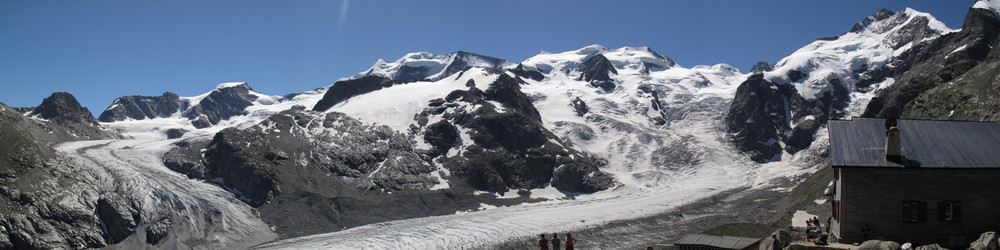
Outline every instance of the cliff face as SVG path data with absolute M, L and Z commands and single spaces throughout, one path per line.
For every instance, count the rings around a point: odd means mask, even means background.
M 971 69 L 987 59 L 1000 31 L 1000 22 L 994 12 L 986 9 L 972 8 L 967 15 L 961 31 L 947 34 L 933 41 L 919 52 L 911 69 L 907 72 L 892 85 L 885 89 L 877 92 L 875 97 L 869 103 L 863 115 L 867 117 L 894 117 L 915 118 L 930 117 L 935 115 L 922 115 L 922 111 L 914 110 L 918 105 L 914 105 L 918 97 L 929 91 L 958 78 Z M 919 117 L 902 116 L 908 110 L 913 110 L 908 113 Z M 930 101 L 930 95 L 921 102 L 926 103 Z M 941 113 L 936 110 L 932 113 Z

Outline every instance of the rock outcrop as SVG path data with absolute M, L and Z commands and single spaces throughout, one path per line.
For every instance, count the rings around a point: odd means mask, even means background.
M 57 123 L 78 123 L 96 126 L 98 122 L 87 108 L 81 106 L 74 96 L 65 92 L 56 92 L 44 99 L 40 105 L 35 107 L 29 115 L 37 116 L 43 119 L 50 120 Z
M 560 190 L 568 192 L 588 193 L 606 189 L 614 185 L 614 179 L 597 168 L 603 165 L 603 161 L 565 146 L 569 144 L 545 129 L 541 122 L 541 118 L 528 97 L 520 91 L 521 79 L 499 72 L 491 72 L 498 75 L 498 79 L 489 84 L 485 92 L 472 85 L 466 90 L 455 90 L 443 99 L 432 100 L 427 108 L 417 116 L 425 138 L 450 138 L 453 130 L 441 128 L 455 127 L 467 134 L 472 141 L 462 146 L 458 143 L 437 140 L 429 141 L 435 148 L 431 154 L 438 157 L 436 161 L 477 189 L 503 193 L 511 189 L 528 189 L 541 187 L 548 183 Z M 425 123 L 433 117 L 441 120 L 429 125 Z
M 157 221 L 147 227 L 146 232 L 146 241 L 148 244 L 155 245 L 159 244 L 163 239 L 167 237 L 171 228 L 171 222 L 169 218 L 164 218 Z
M 876 96 L 868 103 L 863 117 L 900 117 L 905 111 L 910 109 L 917 97 L 926 92 L 960 76 L 986 59 L 1000 31 L 1000 21 L 992 11 L 984 9 L 972 8 L 967 15 L 961 31 L 946 34 L 934 40 L 919 52 L 913 65 L 907 72 L 892 85 L 885 89 L 876 92 Z
M 100 115 L 98 119 L 103 122 L 107 122 L 122 121 L 128 119 L 140 120 L 161 117 L 166 117 L 181 110 L 188 108 L 183 106 L 178 95 L 170 92 L 166 92 L 160 96 L 124 96 L 117 99 Z
M 763 74 L 755 74 L 737 88 L 736 94 L 725 120 L 729 132 L 732 136 L 737 148 L 745 152 L 751 152 L 751 159 L 760 162 L 767 161 L 780 154 L 781 148 L 779 142 L 783 133 L 790 130 L 787 120 L 790 119 L 786 105 L 788 105 L 787 95 L 796 95 L 793 89 L 786 85 L 777 85 L 763 78 Z
M 511 72 L 520 77 L 529 79 L 537 81 L 542 81 L 545 77 L 542 73 L 534 70 L 528 70 L 522 65 L 524 64 L 518 64 L 518 66 L 514 68 Z
M 325 111 L 340 102 L 354 96 L 367 93 L 389 87 L 393 85 L 403 83 L 400 81 L 395 81 L 387 77 L 375 76 L 365 76 L 360 78 L 340 81 L 336 82 L 329 88 L 320 101 L 314 106 L 313 110 L 318 111 Z
M 104 196 L 97 200 L 97 213 L 103 227 L 107 229 L 108 242 L 112 244 L 122 241 L 134 233 L 139 221 L 138 209 L 132 204 L 130 204 L 120 197 L 112 196 Z
M 614 81 L 611 77 L 611 74 L 618 74 L 617 70 L 611 62 L 602 54 L 596 54 L 587 59 L 576 70 L 580 72 L 580 76 L 578 80 L 589 82 L 592 86 L 600 88 L 607 92 L 611 92 L 615 89 L 616 85 Z
M 81 106 L 73 95 L 63 92 L 56 92 L 44 99 L 41 104 L 33 108 L 28 108 L 27 116 L 43 119 L 44 120 L 25 120 L 17 117 L 17 126 L 24 128 L 30 128 L 27 132 L 31 133 L 36 139 L 54 144 L 61 142 L 79 140 L 107 139 L 120 138 L 118 134 L 107 130 L 99 124 L 87 108 Z
M 239 194 L 250 200 L 252 205 L 258 205 L 269 200 L 279 193 L 276 168 L 284 160 L 288 159 L 288 155 L 272 147 L 268 137 L 257 131 L 246 131 L 233 128 L 227 128 L 217 133 L 206 149 L 204 155 L 206 163 L 206 168 L 210 174 L 209 178 L 221 178 L 216 181 L 225 187 L 237 189 Z
M 283 192 L 304 189 L 300 184 L 314 178 L 313 173 L 336 176 L 362 190 L 374 190 L 395 191 L 405 189 L 426 189 L 437 183 L 429 174 L 435 170 L 413 147 L 413 142 L 402 134 L 384 126 L 367 125 L 338 112 L 321 113 L 314 111 L 288 110 L 274 115 L 257 125 L 246 129 L 227 128 L 217 133 L 212 142 L 181 142 L 164 156 L 164 163 L 173 170 L 186 174 L 190 177 L 213 180 L 241 195 L 252 205 L 257 206 L 264 204 Z M 205 149 L 203 159 L 197 155 L 201 149 Z M 302 168 L 310 169 L 303 173 Z
M 193 125 L 197 128 L 203 128 L 218 124 L 219 121 L 227 119 L 231 117 L 246 114 L 246 107 L 251 106 L 258 97 L 251 92 L 253 91 L 247 83 L 236 84 L 236 85 L 220 87 L 210 93 L 196 104 L 193 104 L 190 109 L 187 109 L 183 115 L 191 120 Z
M 765 62 L 761 61 L 752 66 L 752 67 L 750 71 L 753 75 L 754 74 L 766 72 L 772 70 L 773 66 L 772 64 Z
M 760 63 L 751 70 L 756 74 L 746 80 L 738 89 L 726 118 L 727 130 L 735 144 L 757 162 L 780 160 L 782 151 L 792 154 L 809 147 L 814 140 L 816 131 L 825 126 L 828 120 L 841 118 L 854 110 L 847 110 L 852 102 L 859 101 L 864 105 L 864 100 L 851 100 L 853 93 L 867 93 L 882 85 L 887 85 L 911 69 L 915 62 L 923 61 L 921 53 L 938 41 L 955 33 L 940 36 L 947 31 L 936 28 L 929 17 L 911 10 L 893 12 L 884 9 L 855 24 L 849 32 L 837 37 L 820 39 L 780 61 L 773 67 Z M 857 57 L 847 61 L 826 56 L 824 50 L 831 49 L 858 49 L 853 47 L 840 47 L 845 39 L 857 39 L 869 45 L 880 53 L 892 52 L 893 56 L 888 59 Z M 874 103 L 884 102 L 876 96 L 868 105 L 870 111 Z M 900 83 L 896 83 L 888 88 L 895 88 Z M 817 66 L 826 64 L 839 66 Z
M 27 118 L 8 106 L 0 103 L 0 156 L 0 207 L 0 249 L 53 249 L 57 248 L 72 249 L 105 247 L 107 243 L 95 213 L 97 196 L 95 192 L 95 181 L 87 171 L 75 172 L 72 166 L 63 165 L 59 155 L 42 141 L 35 139 L 33 134 L 49 135 L 44 128 L 59 127 L 48 122 L 41 122 Z
M 945 120 L 991 121 L 1000 123 L 1000 81 L 995 80 L 1000 76 L 1000 49 L 994 46 L 989 53 L 984 61 L 962 74 L 957 78 L 946 83 L 930 89 L 922 93 L 909 103 L 903 111 L 902 117 L 922 119 Z

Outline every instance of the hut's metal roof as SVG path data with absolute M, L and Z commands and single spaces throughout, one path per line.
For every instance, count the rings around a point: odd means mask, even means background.
M 830 147 L 834 167 L 905 167 L 938 168 L 1000 168 L 1000 125 L 988 122 L 938 121 L 924 120 L 897 120 L 897 127 L 900 131 L 900 143 L 902 159 L 896 163 L 885 159 L 886 130 L 885 119 L 865 118 L 856 118 L 852 120 L 835 120 L 829 122 Z
M 755 243 L 761 239 L 759 238 L 748 238 L 729 236 L 717 236 L 698 234 L 689 234 L 677 242 L 676 245 L 698 245 L 729 249 L 743 249 Z

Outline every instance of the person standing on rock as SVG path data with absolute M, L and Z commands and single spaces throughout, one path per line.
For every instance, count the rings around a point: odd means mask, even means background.
M 560 250 L 560 240 L 557 233 L 553 233 L 552 238 L 550 241 L 552 246 L 552 250 Z
M 780 241 L 777 239 L 777 235 L 771 235 L 773 240 L 772 241 L 772 250 L 778 250 L 782 249 Z
M 540 236 L 541 238 L 538 243 L 540 247 L 541 250 L 548 250 L 549 248 L 549 241 L 545 238 L 545 234 L 541 234 Z
M 573 238 L 571 232 L 567 232 L 566 235 L 565 244 L 566 242 L 566 250 L 573 250 L 574 248 L 575 242 L 576 244 L 577 239 Z

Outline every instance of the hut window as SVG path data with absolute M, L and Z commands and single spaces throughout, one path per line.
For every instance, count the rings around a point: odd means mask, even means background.
M 938 203 L 938 220 L 942 222 L 959 222 L 961 215 L 961 201 L 943 201 Z
M 918 201 L 903 201 L 902 218 L 904 222 L 911 223 L 915 223 L 922 222 L 926 221 L 926 202 Z

